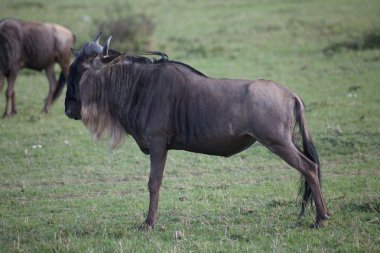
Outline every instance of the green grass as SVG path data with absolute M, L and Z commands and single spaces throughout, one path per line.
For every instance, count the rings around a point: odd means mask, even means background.
M 378 252 L 380 248 L 380 89 L 379 85 L 380 75 L 380 2 L 376 0 L 288 1 L 165 1 L 150 0 L 146 1 L 129 1 L 130 13 L 145 13 L 155 22 L 154 49 L 166 51 L 172 59 L 181 60 L 210 76 L 253 79 L 266 78 L 283 84 L 301 96 L 305 102 L 309 129 L 317 146 L 322 164 L 323 188 L 328 207 L 333 214 L 325 229 L 309 229 L 316 215 L 311 207 L 302 222 L 297 223 L 299 208 L 297 197 L 299 173 L 258 144 L 229 159 L 175 151 L 169 153 L 160 199 L 159 218 L 156 229 L 144 232 L 137 229 L 144 220 L 148 205 L 147 183 L 149 170 L 149 158 L 141 153 L 132 138 L 127 138 L 123 147 L 110 153 L 106 143 L 94 143 L 82 124 L 68 119 L 63 112 L 64 95 L 59 99 L 48 115 L 40 114 L 48 87 L 44 74 L 23 70 L 17 79 L 16 90 L 19 113 L 13 119 L 0 119 L 0 252 L 355 252 Z M 11 16 L 31 20 L 40 20 L 64 24 L 77 34 L 77 48 L 98 33 L 93 24 L 96 20 L 103 19 L 112 7 L 107 1 L 45 1 L 41 0 L 15 1 L 5 0 L 0 11 L 0 17 Z M 4 90 L 0 97 L 0 110 L 5 110 Z M 117 7 L 123 6 L 124 1 L 118 1 Z

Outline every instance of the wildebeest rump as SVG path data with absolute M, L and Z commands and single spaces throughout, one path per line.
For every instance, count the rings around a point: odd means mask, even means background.
M 17 113 L 14 87 L 16 78 L 19 70 L 25 67 L 38 71 L 45 70 L 47 78 L 49 82 L 49 91 L 43 111 L 47 113 L 54 100 L 58 98 L 66 82 L 71 58 L 71 52 L 70 50 L 73 46 L 75 39 L 73 33 L 66 28 L 56 24 L 32 22 L 26 22 L 9 18 L 0 21 L 0 92 L 4 84 L 4 77 L 7 77 L 8 85 L 6 95 L 6 105 L 4 117 L 10 117 Z M 54 67 L 55 62 L 59 64 L 61 68 L 61 72 L 58 83 L 55 76 Z
M 144 154 L 150 154 L 151 168 L 148 186 L 150 194 L 149 211 L 145 222 L 145 226 L 153 226 L 156 221 L 156 215 L 158 207 L 158 197 L 168 150 L 174 149 L 219 156 L 230 156 L 244 150 L 257 141 L 266 147 L 300 172 L 304 179 L 304 190 L 300 216 L 304 215 L 305 207 L 312 193 L 317 212 L 315 226 L 322 226 L 324 220 L 329 217 L 321 189 L 320 163 L 315 148 L 306 128 L 303 103 L 299 97 L 287 89 L 271 81 L 265 80 L 242 80 L 216 79 L 208 77 L 184 63 L 168 60 L 165 54 L 161 54 L 161 59 L 153 60 L 140 56 L 129 56 L 124 54 L 113 56 L 107 56 L 109 39 L 104 47 L 99 46 L 99 36 L 96 41 L 85 44 L 70 67 L 65 104 L 65 112 L 68 117 L 82 121 L 94 136 L 98 138 L 105 134 L 111 137 L 113 147 L 119 145 L 126 133 L 131 134 Z M 303 142 L 303 151 L 295 143 L 295 128 L 298 123 Z

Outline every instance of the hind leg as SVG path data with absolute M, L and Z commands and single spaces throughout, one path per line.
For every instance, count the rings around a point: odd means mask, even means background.
M 270 150 L 282 158 L 286 162 L 291 166 L 298 170 L 305 178 L 309 185 L 314 199 L 317 214 L 316 219 L 315 227 L 322 227 L 324 220 L 328 219 L 328 214 L 326 206 L 322 192 L 320 182 L 318 175 L 318 169 L 317 164 L 310 160 L 295 147 L 291 140 L 287 141 L 287 142 L 268 145 L 265 146 L 269 146 Z M 311 196 L 309 195 L 304 195 L 305 199 Z M 305 210 L 303 206 L 301 212 Z
M 56 92 L 57 83 L 54 70 L 54 64 L 53 64 L 49 66 L 45 69 L 45 71 L 46 75 L 49 82 L 49 90 L 48 95 L 46 99 L 45 104 L 43 111 L 43 112 L 47 113 L 53 101 L 53 97 L 55 90 Z
M 67 57 L 63 59 L 59 62 L 59 64 L 61 68 L 61 72 L 65 78 L 67 78 L 69 70 L 71 58 L 71 56 Z M 71 55 L 71 54 L 72 53 L 68 54 Z

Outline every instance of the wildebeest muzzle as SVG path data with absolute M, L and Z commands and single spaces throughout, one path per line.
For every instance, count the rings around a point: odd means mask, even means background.
M 72 99 L 66 99 L 65 102 L 65 112 L 66 116 L 70 118 L 70 119 L 79 120 L 81 119 L 81 104 L 78 102 Z

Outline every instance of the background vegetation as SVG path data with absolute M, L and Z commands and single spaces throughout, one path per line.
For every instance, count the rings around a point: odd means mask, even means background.
M 318 230 L 309 228 L 316 214 L 310 209 L 306 218 L 297 224 L 299 205 L 296 198 L 299 174 L 258 144 L 229 159 L 175 151 L 169 153 L 161 195 L 158 226 L 153 230 L 144 233 L 136 228 L 144 221 L 148 204 L 147 182 L 149 167 L 148 157 L 140 152 L 132 139 L 128 138 L 121 149 L 109 153 L 106 143 L 94 143 L 81 123 L 67 119 L 63 112 L 63 95 L 47 116 L 40 113 L 49 86 L 44 74 L 25 70 L 18 77 L 16 87 L 19 114 L 13 118 L 0 120 L 0 252 L 274 252 L 377 252 L 380 247 L 380 177 L 379 173 L 380 141 L 380 43 L 380 4 L 378 0 L 287 1 L 271 0 L 239 1 L 157 1 L 83 1 L 4 0 L 0 9 L 0 16 L 60 23 L 70 28 L 77 36 L 77 48 L 95 36 L 100 23 L 114 20 L 111 10 L 116 6 L 121 16 L 145 15 L 154 28 L 147 36 L 151 49 L 166 51 L 170 58 L 186 62 L 209 76 L 252 79 L 265 78 L 284 84 L 302 97 L 306 105 L 309 129 L 312 134 L 322 160 L 323 186 L 328 206 L 333 215 L 326 227 Z M 4 90 L 0 98 L 0 109 L 5 110 Z M 103 31 L 105 37 L 111 34 L 112 26 Z
M 133 13 L 130 6 L 125 4 L 115 4 L 107 7 L 108 15 L 102 20 L 96 20 L 97 28 L 95 25 L 96 32 L 105 31 L 112 35 L 112 48 L 124 52 L 135 52 L 137 53 L 154 47 L 153 38 L 152 36 L 155 28 L 155 25 L 152 19 L 143 13 Z

